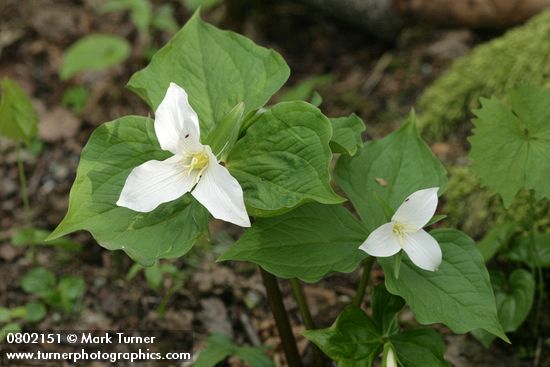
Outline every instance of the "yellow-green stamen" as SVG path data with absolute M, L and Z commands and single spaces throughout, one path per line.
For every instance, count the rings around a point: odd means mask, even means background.
M 407 234 L 407 233 L 414 232 L 417 230 L 411 226 L 397 222 L 393 222 L 392 230 L 393 234 L 397 237 L 400 245 L 403 246 L 404 240 Z
M 193 171 L 197 170 L 198 172 L 195 179 L 197 182 L 198 180 L 207 167 L 209 162 L 209 156 L 204 150 L 199 152 L 189 154 L 187 161 L 188 163 L 181 164 L 186 170 L 185 172 L 189 177 Z

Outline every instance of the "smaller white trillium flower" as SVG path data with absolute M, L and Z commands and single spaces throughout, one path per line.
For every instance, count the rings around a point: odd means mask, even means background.
M 154 130 L 162 149 L 171 152 L 173 156 L 163 161 L 150 160 L 133 169 L 126 181 L 116 205 L 140 212 L 150 212 L 161 204 L 174 200 L 189 192 L 216 218 L 244 227 L 250 227 L 250 222 L 244 203 L 242 187 L 224 166 L 220 164 L 209 146 L 200 143 L 200 132 L 198 116 L 189 103 L 187 94 L 184 89 L 171 82 L 167 92 L 155 113 Z
M 435 187 L 416 191 L 406 198 L 392 217 L 390 222 L 382 225 L 372 232 L 359 248 L 372 256 L 379 257 L 388 257 L 397 253 L 403 248 L 413 263 L 424 270 L 436 271 L 442 260 L 442 253 L 438 242 L 422 228 L 426 225 L 433 216 L 436 210 L 438 201 L 437 193 L 439 188 Z

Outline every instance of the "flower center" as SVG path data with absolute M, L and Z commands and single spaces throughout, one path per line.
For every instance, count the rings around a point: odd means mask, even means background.
M 398 237 L 398 242 L 399 240 L 400 245 L 403 245 L 405 237 L 406 237 L 407 233 L 414 232 L 414 229 L 409 226 L 408 225 L 397 222 L 393 222 L 392 231 L 395 236 Z
M 203 149 L 202 151 L 189 154 L 187 159 L 187 163 L 182 164 L 186 170 L 185 172 L 189 177 L 193 171 L 198 171 L 195 180 L 198 181 L 198 180 L 207 167 L 209 162 L 209 156 Z

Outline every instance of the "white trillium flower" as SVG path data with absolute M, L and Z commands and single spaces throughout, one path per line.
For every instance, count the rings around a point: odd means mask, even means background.
M 379 257 L 388 257 L 397 253 L 403 248 L 413 263 L 424 270 L 436 271 L 442 260 L 442 253 L 438 242 L 422 228 L 426 225 L 433 216 L 436 210 L 438 201 L 437 193 L 439 188 L 435 187 L 416 191 L 406 198 L 392 217 L 390 222 L 382 225 L 372 232 L 359 248 L 372 256 Z
M 250 221 L 244 204 L 243 191 L 239 183 L 224 166 L 220 164 L 209 146 L 200 143 L 200 132 L 198 116 L 189 103 L 187 94 L 184 89 L 175 84 L 171 83 L 164 98 L 155 112 L 155 132 L 162 149 L 171 152 L 173 156 L 163 161 L 150 160 L 133 169 L 126 181 L 116 205 L 140 212 L 150 212 L 163 203 L 172 201 L 189 192 L 216 218 L 244 227 L 250 227 Z

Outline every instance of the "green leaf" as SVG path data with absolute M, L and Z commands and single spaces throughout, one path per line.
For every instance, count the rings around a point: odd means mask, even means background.
M 337 362 L 339 367 L 372 367 L 375 359 L 382 350 L 384 342 L 375 325 L 361 309 L 355 306 L 348 306 L 342 312 L 330 328 L 317 330 L 307 330 L 303 333 L 305 337 L 315 344 L 328 356 Z
M 38 294 L 42 297 L 49 297 L 53 290 L 55 290 L 56 283 L 56 279 L 54 273 L 44 268 L 36 268 L 25 274 L 21 281 L 21 285 L 25 292 L 30 293 Z
M 85 108 L 89 98 L 90 92 L 86 87 L 82 86 L 74 86 L 66 89 L 63 94 L 61 98 L 61 104 L 69 108 L 78 115 L 81 115 Z
M 157 291 L 157 292 L 161 290 L 162 285 L 163 277 L 160 267 L 158 263 L 154 264 L 154 265 L 147 267 L 144 268 L 144 275 L 148 285 L 152 290 Z
M 332 75 L 328 74 L 324 75 L 320 75 L 311 77 L 300 82 L 296 85 L 287 90 L 287 91 L 278 97 L 278 102 L 299 101 L 309 101 L 314 97 L 315 89 L 321 87 L 325 86 L 331 83 L 333 79 Z
M 354 157 L 344 156 L 340 157 L 336 166 L 335 173 L 336 181 L 352 202 L 368 230 L 372 231 L 387 221 L 384 210 L 379 198 L 395 210 L 403 201 L 406 197 L 417 190 L 432 187 L 440 187 L 440 193 L 444 191 L 447 182 L 446 171 L 428 147 L 421 139 L 416 131 L 414 114 L 411 114 L 407 122 L 398 130 L 378 141 L 371 141 L 365 144 Z
M 271 359 L 265 354 L 265 350 L 263 348 L 253 347 L 239 347 L 235 352 L 235 356 L 236 356 L 251 367 L 275 367 L 275 365 Z
M 69 239 L 61 238 L 56 239 L 51 241 L 46 241 L 46 238 L 49 236 L 50 232 L 45 230 L 34 228 L 25 228 L 17 231 L 12 237 L 12 244 L 17 247 L 21 246 L 38 245 L 44 245 L 53 246 L 67 250 L 76 251 L 81 251 L 81 245 Z
M 533 303 L 535 292 L 535 281 L 530 272 L 522 269 L 515 269 L 507 280 L 503 272 L 491 272 L 491 280 L 495 294 L 499 320 L 505 332 L 512 332 L 518 329 L 523 323 L 527 317 L 531 309 Z M 479 328 L 471 333 L 488 348 L 496 337 Z
M 29 145 L 36 134 L 38 118 L 30 99 L 26 93 L 16 82 L 9 79 L 3 79 L 0 84 L 1 89 L 0 114 L 0 134 L 10 139 L 17 141 L 22 141 Z
M 264 348 L 250 347 L 240 347 L 235 345 L 229 337 L 220 333 L 214 333 L 207 338 L 207 345 L 205 349 L 201 351 L 197 359 L 193 365 L 193 367 L 213 367 L 225 359 L 230 356 L 236 356 L 238 357 L 252 367 L 274 367 L 274 364 L 265 354 Z
M 319 92 L 314 91 L 312 97 L 311 97 L 309 102 L 316 107 L 318 107 L 322 104 L 323 100 L 322 96 L 318 93 Z
M 496 305 L 488 273 L 483 258 L 477 249 L 474 242 L 466 235 L 459 231 L 450 229 L 438 229 L 430 233 L 437 240 L 441 247 L 443 255 L 443 259 L 438 271 L 432 272 L 423 270 L 414 265 L 405 255 L 401 265 L 399 280 L 393 276 L 393 261 L 391 257 L 378 259 L 384 270 L 386 288 L 393 294 L 403 297 L 415 315 L 416 319 L 422 324 L 442 323 L 457 333 L 464 333 L 475 329 L 482 328 L 508 342 L 508 340 L 498 320 Z
M 86 288 L 83 278 L 75 276 L 64 276 L 60 281 L 58 286 L 59 304 L 66 313 L 74 311 L 78 300 L 84 295 Z
M 434 215 L 428 222 L 425 226 L 426 227 L 430 226 L 443 220 L 448 217 L 446 216 L 448 215 Z
M 524 86 L 510 92 L 511 109 L 495 98 L 489 99 L 481 99 L 482 108 L 474 112 L 477 117 L 474 121 L 475 128 L 473 136 L 469 138 L 472 148 L 470 154 L 473 170 L 479 177 L 482 183 L 501 195 L 505 206 L 509 207 L 517 192 L 521 189 L 534 189 L 537 199 L 550 198 L 550 158 L 550 123 L 550 92 L 540 88 Z
M 208 337 L 207 342 L 206 348 L 200 352 L 198 357 L 192 367 L 213 367 L 226 358 L 234 353 L 235 347 L 231 340 L 228 336 L 218 333 L 214 333 Z
M 374 288 L 372 293 L 371 304 L 373 315 L 373 320 L 377 327 L 381 335 L 387 336 L 399 331 L 399 328 L 397 324 L 397 316 L 405 304 L 404 300 L 400 297 L 393 295 L 388 292 L 382 283 Z
M 33 322 L 37 322 L 43 319 L 46 315 L 47 311 L 46 312 L 46 308 L 43 303 L 37 302 L 30 302 L 25 305 L 25 313 L 24 317 L 26 321 Z
M 153 121 L 144 117 L 128 116 L 102 125 L 95 130 L 82 152 L 76 178 L 70 193 L 69 210 L 65 217 L 48 239 L 54 239 L 80 229 L 89 231 L 101 246 L 111 250 L 122 249 L 131 257 L 144 265 L 150 265 L 159 259 L 181 256 L 191 249 L 196 239 L 207 231 L 208 213 L 189 193 L 177 200 L 163 204 L 151 212 L 141 213 L 115 205 L 127 177 L 133 168 L 147 161 L 155 159 L 160 160 L 166 159 L 171 154 L 161 150 L 154 131 Z
M 245 105 L 245 114 L 263 106 L 274 93 L 279 89 L 289 76 L 289 68 L 278 53 L 258 46 L 248 39 L 232 32 L 220 30 L 202 21 L 197 12 L 175 36 L 162 49 L 157 52 L 147 67 L 133 75 L 127 86 L 145 100 L 155 110 L 165 95 L 170 82 L 176 83 L 187 91 L 190 104 L 198 114 L 201 126 L 201 134 L 206 137 L 211 129 L 236 105 L 243 101 Z
M 65 52 L 60 70 L 60 76 L 62 80 L 66 80 L 83 71 L 90 71 L 103 70 L 115 65 L 123 62 L 129 56 L 131 49 L 130 44 L 124 39 L 117 36 L 105 34 L 92 34 L 81 39 L 69 47 L 69 49 Z
M 100 6 L 100 12 L 103 13 L 118 11 L 129 11 L 132 22 L 140 32 L 147 33 L 152 20 L 152 10 L 150 0 L 110 0 Z
M 352 272 L 367 255 L 358 248 L 367 236 L 363 228 L 355 219 L 350 212 L 340 205 L 308 204 L 283 215 L 270 218 L 259 218 L 230 249 L 219 258 L 220 261 L 231 260 L 249 261 L 257 264 L 269 272 L 279 277 L 286 278 L 297 278 L 310 282 L 316 282 L 329 273 L 334 272 Z
M 3 342 L 8 334 L 17 333 L 21 332 L 22 329 L 20 324 L 18 323 L 11 323 L 4 325 L 0 330 L 0 342 Z
M 365 131 L 365 125 L 361 118 L 354 114 L 352 114 L 347 117 L 333 118 L 330 119 L 332 124 L 333 132 L 330 144 L 332 151 L 336 153 L 344 153 L 352 156 L 356 154 L 357 150 L 361 148 L 363 145 L 361 134 Z
M 508 259 L 515 261 L 522 262 L 533 268 L 540 267 L 550 267 L 550 234 L 535 234 L 533 242 L 529 236 L 523 236 L 513 243 L 505 254 Z
M 249 215 L 256 216 L 270 216 L 280 214 L 308 202 L 315 201 L 326 204 L 340 203 L 344 200 L 334 193 L 330 185 L 329 166 L 332 155 L 329 146 L 331 128 L 328 119 L 316 108 L 306 102 L 284 102 L 276 105 L 264 113 L 246 130 L 246 134 L 236 143 L 227 160 L 226 165 L 230 172 L 239 182 L 243 188 L 245 201 Z
M 139 272 L 144 270 L 144 268 L 146 268 L 138 263 L 134 263 L 129 270 L 126 276 L 126 280 L 132 280 Z
M 0 323 L 4 323 L 11 320 L 12 318 L 10 311 L 10 310 L 4 307 L 0 307 Z
M 447 367 L 451 365 L 444 359 L 445 345 L 444 341 L 435 330 L 423 328 L 425 329 L 414 329 L 408 330 L 390 337 L 390 341 L 394 348 L 400 366 L 405 367 Z
M 205 141 L 206 144 L 210 146 L 213 152 L 220 161 L 225 161 L 229 153 L 233 148 L 239 136 L 244 111 L 245 107 L 243 103 L 239 103 L 212 129 Z
M 157 9 L 152 20 L 151 25 L 156 29 L 166 32 L 173 33 L 177 32 L 180 28 L 174 16 L 174 9 L 171 4 L 164 4 Z
M 501 248 L 506 247 L 511 240 L 513 236 L 516 232 L 517 224 L 512 222 L 506 222 L 493 226 L 489 231 L 478 244 L 478 249 L 486 262 L 490 260 Z

